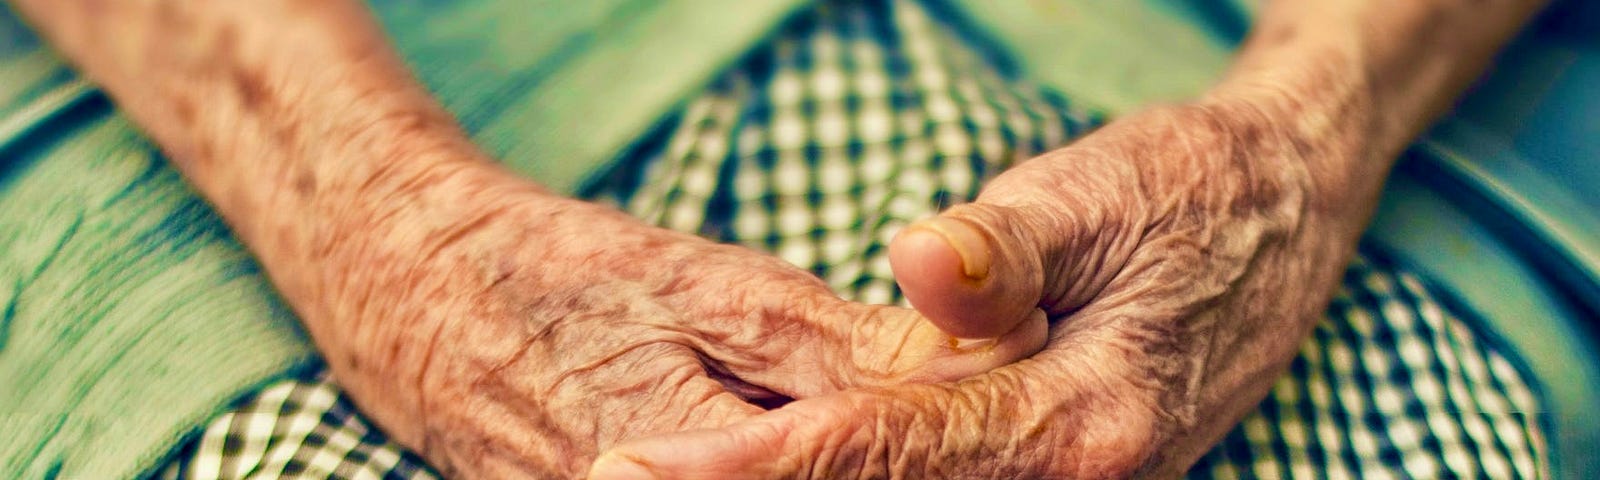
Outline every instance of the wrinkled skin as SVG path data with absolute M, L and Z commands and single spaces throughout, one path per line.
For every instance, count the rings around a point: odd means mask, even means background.
M 1316 317 L 1351 250 L 1347 233 L 1314 198 L 1339 179 L 1326 172 L 1313 183 L 1314 161 L 1288 135 L 1242 104 L 1218 102 L 1155 110 L 1119 121 L 1069 147 L 1041 156 L 995 178 L 975 203 L 954 207 L 929 227 L 911 227 L 890 246 L 896 274 L 912 303 L 945 329 L 981 337 L 1038 321 L 1026 313 L 1035 304 L 1048 312 L 1052 324 L 1047 347 L 1033 357 L 957 383 L 879 388 L 796 402 L 764 416 L 722 429 L 672 434 L 626 444 L 597 462 L 594 479 L 616 464 L 634 462 L 665 478 L 1115 478 L 1139 475 L 1176 476 L 1256 403 L 1287 363 Z M 987 250 L 989 271 L 977 281 L 963 258 Z
M 994 178 L 975 201 L 905 230 L 890 244 L 891 265 L 908 299 L 930 322 L 959 337 L 981 337 L 1050 322 L 1045 349 L 1027 359 L 954 383 L 874 387 L 804 400 L 732 425 L 631 440 L 599 456 L 589 478 L 1177 478 L 1264 396 L 1318 316 L 1364 229 L 1393 160 L 1486 66 L 1496 50 L 1541 6 L 1540 0 L 1420 1 L 1264 2 L 1250 35 L 1224 78 L 1195 102 L 1124 117 L 1069 146 L 1031 160 Z M 1047 311 L 1048 321 L 1027 313 L 1036 309 Z
M 61 2 L 19 1 L 19 8 L 140 124 L 257 257 L 275 287 L 302 321 L 342 389 L 381 429 L 449 476 L 467 478 L 572 478 L 581 476 L 599 452 L 625 439 L 670 431 L 721 426 L 756 414 L 788 398 L 807 398 L 847 388 L 958 379 L 1029 355 L 1044 343 L 1041 325 L 994 342 L 959 345 L 911 310 L 844 302 L 810 274 L 764 254 L 646 225 L 613 210 L 556 195 L 506 170 L 476 148 L 454 120 L 408 72 L 361 1 L 302 2 Z
M 472 181 L 441 182 L 454 193 L 432 193 L 470 207 L 491 206 L 443 235 L 390 234 L 398 244 L 334 248 L 368 260 L 426 253 L 424 261 L 367 279 L 370 304 L 342 316 L 386 319 L 337 337 L 354 338 L 353 347 L 328 341 L 329 362 L 337 379 L 377 421 L 448 474 L 471 478 L 499 477 L 570 478 L 580 476 L 599 451 L 623 439 L 670 431 L 721 426 L 763 412 L 756 402 L 809 397 L 853 387 L 958 379 L 1024 357 L 1043 343 L 1044 328 L 1019 332 L 991 345 L 963 349 L 910 309 L 849 303 L 833 295 L 820 280 L 772 256 L 644 225 L 606 207 L 549 197 L 511 177 L 491 174 Z M 400 411 L 384 393 L 397 378 L 415 382 L 416 407 Z M 417 352 L 412 363 L 391 353 L 395 349 Z
M 360 1 L 267 2 L 11 0 L 22 14 L 150 135 L 247 244 L 310 332 L 341 385 L 386 432 L 450 474 L 466 477 L 576 478 L 598 451 L 591 478 L 621 478 L 628 473 L 684 478 L 1097 478 L 1178 475 L 1260 398 L 1304 336 L 1365 223 L 1391 161 L 1485 66 L 1496 50 L 1540 7 L 1542 0 L 1266 2 L 1226 80 L 1197 103 L 1124 118 L 1074 145 L 1030 161 L 994 179 L 977 201 L 908 230 L 889 247 L 897 279 L 920 312 L 843 303 L 806 274 L 763 255 L 641 225 L 613 211 L 554 196 L 493 166 L 413 78 Z M 940 329 L 961 337 L 1003 336 L 996 342 L 958 349 Z M 767 402 L 784 396 L 802 399 L 766 413 L 741 399 Z

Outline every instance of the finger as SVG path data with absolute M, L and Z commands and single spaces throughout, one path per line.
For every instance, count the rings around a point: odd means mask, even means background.
M 977 202 L 955 206 L 933 218 L 916 223 L 901 231 L 889 245 L 889 259 L 896 279 L 910 303 L 943 331 L 961 338 L 989 338 L 1011 330 L 1040 307 L 1052 316 L 1062 315 L 1084 305 L 1103 286 L 1135 243 L 1124 227 L 1131 224 L 1099 210 L 1096 201 L 1075 202 L 1075 196 L 1055 188 L 1038 188 L 1051 167 L 1038 160 L 1030 169 L 1012 171 L 997 179 Z
M 628 438 L 662 432 L 701 428 L 714 428 L 742 420 L 763 412 L 763 409 L 744 400 L 741 395 L 729 390 L 725 384 L 711 377 L 701 364 L 699 358 L 687 348 L 672 345 L 670 354 L 653 361 L 680 364 L 661 375 L 639 378 L 636 385 L 623 384 L 612 388 L 615 392 L 589 392 L 594 393 L 612 393 L 622 413 L 599 422 L 615 424 L 616 439 Z
M 437 393 L 439 402 L 430 403 L 428 423 L 435 428 L 416 447 L 445 472 L 501 478 L 572 478 L 582 474 L 597 454 L 626 440 L 686 429 L 716 428 L 745 420 L 765 410 L 745 402 L 708 376 L 694 353 L 680 344 L 652 342 L 631 346 L 613 356 L 570 363 L 546 357 L 530 362 L 510 362 L 488 373 L 462 376 L 462 382 Z
M 910 303 L 934 324 L 951 335 L 963 338 L 990 338 L 1013 329 L 1038 307 L 1044 290 L 1045 274 L 1042 255 L 1037 250 L 1034 232 L 1022 230 L 1015 211 L 1002 207 L 969 204 L 955 207 L 933 218 L 913 224 L 900 232 L 891 242 L 889 249 L 890 262 L 896 279 Z
M 933 386 L 919 386 L 907 396 L 926 400 L 896 401 L 880 395 L 851 392 L 823 398 L 798 401 L 783 408 L 724 428 L 678 432 L 627 442 L 602 454 L 591 468 L 588 479 L 607 480 L 658 478 L 696 479 L 839 478 L 946 478 L 957 472 L 929 469 L 947 456 L 960 456 L 967 460 L 985 461 L 979 453 L 986 450 L 974 412 L 959 402 L 947 403 L 962 411 L 947 411 L 933 406 L 942 398 L 954 395 L 946 389 Z M 945 432 L 969 432 L 950 436 Z
M 548 404 L 589 412 L 597 418 L 578 424 L 581 429 L 592 424 L 599 449 L 604 449 L 621 440 L 665 432 L 703 428 L 714 428 L 734 423 L 764 412 L 761 408 L 746 401 L 709 375 L 694 352 L 680 345 L 659 344 L 622 355 L 611 365 L 596 373 L 612 377 L 610 381 L 593 386 L 548 391 Z M 649 353 L 642 350 L 656 350 L 661 353 Z
M 1032 356 L 1043 348 L 1049 334 L 1047 318 L 1042 311 L 1034 310 L 1027 320 L 993 338 L 973 340 L 956 338 L 943 331 L 915 310 L 888 306 L 868 306 L 874 313 L 857 318 L 850 325 L 851 334 L 846 347 L 851 350 L 850 364 L 838 366 L 839 371 L 848 373 L 838 383 L 839 388 L 846 389 L 888 386 L 911 382 L 931 383 L 964 379 Z
M 1048 336 L 1047 320 L 1042 312 L 1036 312 L 1031 320 L 993 338 L 976 341 L 961 340 L 944 333 L 914 310 L 899 307 L 866 305 L 837 301 L 817 315 L 800 320 L 815 332 L 800 339 L 797 346 L 768 365 L 730 366 L 736 376 L 795 398 L 808 398 L 842 390 L 914 383 L 933 383 L 963 379 L 1029 357 L 1043 348 Z
M 696 478 L 758 479 L 781 478 L 1125 478 L 1142 468 L 1157 437 L 1153 417 L 1133 399 L 1100 392 L 1106 374 L 1066 375 L 1031 360 L 959 384 L 913 385 L 867 391 L 854 391 L 801 401 L 723 428 L 678 432 L 626 442 L 602 454 L 591 468 L 589 479 Z
M 877 305 L 866 305 L 841 299 L 816 277 L 787 265 L 760 265 L 760 257 L 743 261 L 735 275 L 741 283 L 730 294 L 730 314 L 652 325 L 682 333 L 673 339 L 705 354 L 707 365 L 747 384 L 791 398 L 806 398 L 845 389 L 915 382 L 934 382 L 956 380 L 1025 358 L 1042 348 L 1048 335 L 1047 319 L 1043 313 L 1009 331 L 975 342 L 961 341 L 945 333 L 912 309 Z
M 600 429 L 595 447 L 599 451 L 603 451 L 627 440 L 677 431 L 725 427 L 754 417 L 765 410 L 726 390 L 719 382 L 708 377 L 702 372 L 662 377 L 648 390 L 630 395 L 619 395 L 622 399 L 592 421 Z M 552 459 L 561 464 L 570 464 L 574 457 Z M 581 467 L 570 473 L 581 473 Z M 574 410 L 585 408 L 574 405 Z

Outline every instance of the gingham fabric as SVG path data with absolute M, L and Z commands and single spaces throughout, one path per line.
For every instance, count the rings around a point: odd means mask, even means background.
M 752 53 L 628 157 L 589 195 L 658 225 L 766 250 L 814 272 L 845 297 L 872 303 L 902 302 L 887 263 L 885 246 L 898 228 L 975 195 L 983 179 L 1015 162 L 1070 141 L 1097 124 L 1096 116 L 989 63 L 960 31 L 909 0 L 827 3 L 789 23 L 770 44 Z M 1349 268 L 1328 313 L 1267 399 L 1190 471 L 1193 478 L 1537 478 L 1547 476 L 1548 452 L 1540 422 L 1544 410 L 1525 370 L 1474 324 L 1447 309 L 1425 283 L 1367 247 Z M 158 474 L 167 478 L 434 478 L 418 457 L 389 442 L 356 412 L 323 371 L 315 370 L 270 386 L 211 423 Z

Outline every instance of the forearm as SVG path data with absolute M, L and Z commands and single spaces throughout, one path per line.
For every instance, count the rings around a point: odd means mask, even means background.
M 1261 251 L 1243 280 L 1234 280 L 1211 308 L 1232 324 L 1212 330 L 1206 376 L 1199 381 L 1199 409 L 1219 419 L 1201 421 L 1158 452 L 1155 471 L 1175 476 L 1206 451 L 1244 416 L 1282 373 L 1323 312 L 1377 203 L 1385 178 L 1402 149 L 1449 107 L 1498 50 L 1537 9 L 1540 1 L 1282 1 L 1269 5 L 1226 79 L 1199 103 L 1232 128 L 1227 145 L 1245 146 L 1243 159 L 1235 152 L 1216 160 L 1245 166 L 1244 181 L 1221 181 L 1206 193 L 1234 200 L 1225 208 L 1215 208 L 1210 215 L 1224 220 L 1233 209 L 1277 197 L 1254 221 L 1282 221 L 1282 241 Z M 1249 228 L 1227 228 L 1232 244 L 1252 237 Z M 1294 179 L 1293 183 L 1273 182 L 1273 177 Z M 1266 186 L 1240 189 L 1233 185 Z M 1214 266 L 1194 271 L 1217 271 Z
M 410 76 L 361 2 L 348 0 L 320 2 L 212 2 L 192 0 L 143 0 L 104 2 L 72 0 L 14 0 L 23 13 L 83 73 L 102 87 L 156 142 L 184 174 L 223 214 L 247 241 L 255 241 L 276 210 L 293 210 L 303 216 L 308 208 L 363 207 L 354 197 L 425 166 L 415 153 L 441 149 L 471 151 L 449 117 Z M 316 205 L 320 197 L 343 205 Z
M 1544 4 L 1546 0 L 1428 0 L 1410 1 L 1354 0 L 1309 2 L 1282 0 L 1268 3 L 1227 78 L 1213 92 L 1212 98 L 1244 99 L 1288 133 L 1300 149 L 1321 150 L 1311 157 L 1329 160 L 1312 168 L 1325 182 L 1317 187 L 1325 193 L 1322 200 L 1350 206 L 1350 233 L 1359 234 L 1390 166 L 1401 150 L 1444 111 L 1485 68 L 1495 53 Z
M 15 0 L 20 11 L 77 67 L 100 86 L 153 138 L 188 180 L 211 202 L 253 252 L 341 376 L 357 363 L 387 384 L 349 385 L 367 398 L 387 398 L 375 414 L 390 420 L 416 414 L 412 386 L 426 361 L 424 350 L 401 347 L 405 336 L 424 336 L 433 331 L 424 316 L 446 316 L 453 306 L 441 301 L 400 302 L 401 297 L 428 295 L 446 278 L 424 275 L 429 251 L 512 196 L 494 189 L 534 190 L 530 183 L 497 181 L 500 171 L 476 152 L 448 115 L 412 79 L 361 2 L 340 0 L 299 2 Z M 463 195 L 483 199 L 457 202 Z M 396 432 L 402 438 L 415 439 L 409 432 Z

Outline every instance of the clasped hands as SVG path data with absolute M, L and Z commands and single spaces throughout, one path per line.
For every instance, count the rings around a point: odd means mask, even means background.
M 1248 103 L 1213 102 L 1158 109 L 1120 120 L 1069 146 L 1028 161 L 993 179 L 978 199 L 903 229 L 888 248 L 896 278 L 916 310 L 844 302 L 809 274 L 768 255 L 648 226 L 607 208 L 554 196 L 485 162 L 432 170 L 427 202 L 472 212 L 424 234 L 396 228 L 353 251 L 406 261 L 365 283 L 350 314 L 375 319 L 338 334 L 317 335 L 337 379 L 378 423 L 451 476 L 556 478 L 1095 478 L 1178 475 L 1263 397 L 1315 320 L 1349 247 L 1320 209 L 1315 161 Z
M 991 180 L 976 200 L 904 229 L 888 248 L 896 279 L 916 310 L 843 302 L 808 274 L 766 255 L 648 226 L 615 211 L 555 195 L 490 160 L 414 79 L 362 2 L 322 2 L 314 9 L 274 2 L 86 2 L 25 0 L 11 2 L 157 143 L 253 253 L 312 337 L 340 386 L 382 429 L 448 475 L 473 478 L 1114 478 L 1179 476 L 1263 397 L 1319 317 L 1373 209 L 1395 155 L 1459 94 L 1543 2 L 1269 2 L 1257 16 L 1252 35 L 1221 82 L 1194 102 L 1123 117 L 1068 146 L 1020 164 Z

